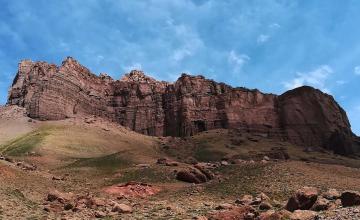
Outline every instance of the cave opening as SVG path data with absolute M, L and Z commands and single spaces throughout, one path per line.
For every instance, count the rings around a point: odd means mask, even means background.
M 205 121 L 201 120 L 196 120 L 198 121 L 194 121 L 196 127 L 198 132 L 206 131 L 206 128 Z

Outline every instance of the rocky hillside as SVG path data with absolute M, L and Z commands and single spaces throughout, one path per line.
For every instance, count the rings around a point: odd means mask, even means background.
M 311 87 L 302 87 L 287 92 L 279 96 L 271 94 L 264 94 L 259 91 L 233 87 L 207 79 L 202 76 L 192 76 L 184 74 L 174 83 L 170 83 L 156 80 L 147 76 L 142 71 L 132 71 L 119 80 L 114 80 L 105 74 L 95 75 L 72 58 L 68 56 L 60 66 L 44 62 L 34 62 L 27 60 L 21 62 L 9 94 L 8 104 L 25 107 L 29 117 L 44 120 L 57 120 L 88 115 L 93 115 L 111 120 L 140 133 L 157 136 L 189 136 L 207 130 L 222 128 L 233 128 L 267 137 L 276 138 L 309 148 L 326 148 L 340 154 L 349 154 L 356 153 L 360 148 L 359 140 L 352 132 L 345 112 L 336 102 L 333 97 Z

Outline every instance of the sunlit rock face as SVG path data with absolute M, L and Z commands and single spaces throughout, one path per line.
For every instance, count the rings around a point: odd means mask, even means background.
M 174 83 L 159 81 L 147 76 L 141 71 L 134 70 L 119 80 L 114 80 L 106 74 L 95 75 L 72 58 L 68 57 L 58 66 L 44 62 L 34 62 L 27 60 L 21 62 L 12 86 L 9 93 L 8 104 L 25 107 L 29 116 L 41 120 L 58 120 L 85 115 L 93 115 L 111 120 L 140 133 L 158 136 L 189 136 L 203 131 L 220 128 L 234 128 L 244 132 L 258 133 L 264 136 L 282 139 L 298 145 L 309 147 L 321 147 L 330 149 L 341 154 L 348 154 L 358 151 L 358 141 L 351 131 L 349 122 L 345 112 L 336 102 L 333 97 L 311 87 L 301 87 L 287 92 L 279 96 L 272 94 L 264 94 L 257 90 L 251 90 L 244 88 L 234 88 L 223 83 L 218 83 L 200 76 L 192 76 L 184 74 Z

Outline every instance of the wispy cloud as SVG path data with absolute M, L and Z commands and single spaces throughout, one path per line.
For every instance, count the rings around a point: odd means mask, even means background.
M 347 81 L 343 80 L 338 80 L 334 82 L 338 85 L 343 85 L 347 83 Z
M 173 26 L 174 31 L 177 38 L 181 42 L 180 46 L 176 49 L 174 51 L 171 57 L 173 61 L 177 62 L 181 61 L 187 57 L 194 55 L 198 49 L 202 47 L 203 46 L 203 42 L 199 36 L 194 30 L 187 26 L 183 24 L 179 25 L 174 25 L 173 22 L 168 23 L 168 25 Z
M 270 38 L 270 36 L 268 35 L 262 34 L 260 35 L 259 35 L 257 39 L 257 43 L 261 44 L 267 42 Z
M 238 54 L 233 50 L 231 50 L 228 56 L 228 61 L 232 66 L 233 64 L 233 72 L 237 73 L 241 71 L 243 67 L 250 59 L 250 58 L 248 55 L 244 54 Z
M 269 28 L 273 29 L 277 29 L 281 27 L 278 23 L 273 23 L 269 25 Z
M 330 75 L 334 72 L 332 68 L 327 65 L 323 65 L 309 72 L 297 72 L 295 78 L 287 82 L 282 83 L 286 89 L 293 89 L 302 86 L 306 85 L 315 87 L 323 91 L 323 92 L 330 93 L 330 91 L 326 86 L 326 81 Z
M 357 75 L 360 75 L 360 66 L 356 66 L 354 69 L 354 73 Z

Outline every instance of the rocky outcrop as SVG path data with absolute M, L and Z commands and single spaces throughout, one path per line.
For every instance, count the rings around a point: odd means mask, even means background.
M 202 76 L 192 76 L 184 74 L 174 83 L 162 82 L 147 76 L 141 71 L 132 71 L 119 80 L 114 80 L 105 74 L 95 75 L 69 56 L 60 66 L 41 62 L 22 61 L 19 65 L 19 69 L 9 93 L 8 104 L 25 107 L 29 116 L 41 120 L 58 120 L 81 115 L 94 115 L 111 120 L 140 133 L 159 136 L 186 136 L 193 135 L 199 132 L 219 128 L 235 128 L 241 131 L 257 133 L 263 136 L 280 138 L 296 144 L 311 147 L 324 147 L 341 154 L 348 154 L 357 151 L 359 142 L 351 131 L 346 114 L 331 96 L 310 87 L 303 87 L 289 91 L 282 95 L 264 94 L 257 90 L 251 90 L 243 88 L 234 88 L 225 84 L 206 79 Z
M 349 121 L 345 112 L 337 103 L 332 96 L 323 93 L 319 90 L 306 86 L 286 92 L 278 98 L 280 110 L 280 120 L 281 126 L 286 133 L 286 136 L 294 143 L 299 145 L 316 146 L 323 146 L 339 154 L 345 154 L 354 153 L 356 146 L 354 143 L 354 136 L 351 130 Z

